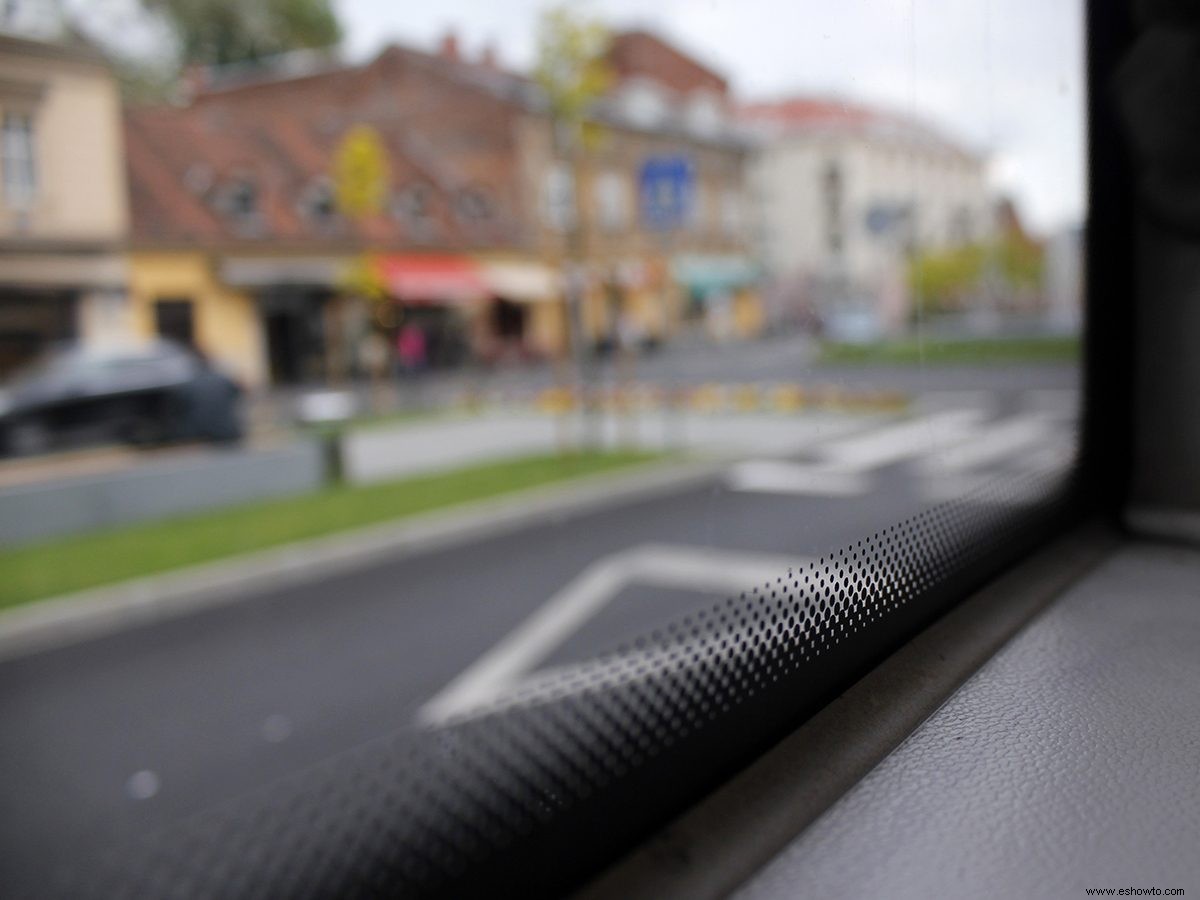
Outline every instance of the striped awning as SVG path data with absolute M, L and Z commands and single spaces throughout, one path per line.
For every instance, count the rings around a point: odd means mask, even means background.
M 469 303 L 489 297 L 489 289 L 477 264 L 469 258 L 450 255 L 389 255 L 380 257 L 375 262 L 377 272 L 386 291 L 396 299 L 405 303 L 436 305 Z
M 554 300 L 562 295 L 562 277 L 551 267 L 535 262 L 504 260 L 500 261 L 486 261 L 481 263 L 481 275 L 491 294 L 511 301 L 528 303 Z

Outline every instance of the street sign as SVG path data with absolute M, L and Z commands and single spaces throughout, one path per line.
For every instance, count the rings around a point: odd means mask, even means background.
M 865 223 L 867 230 L 874 236 L 882 236 L 888 233 L 895 233 L 908 224 L 911 213 L 911 205 L 897 203 L 895 204 L 875 204 L 867 210 Z
M 672 230 L 681 227 L 686 221 L 692 206 L 695 183 L 694 171 L 690 159 L 684 156 L 656 156 L 647 158 L 643 163 L 639 175 L 639 204 L 642 221 L 646 227 L 657 230 Z

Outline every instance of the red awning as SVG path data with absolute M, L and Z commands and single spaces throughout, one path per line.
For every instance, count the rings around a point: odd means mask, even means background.
M 393 255 L 379 258 L 376 262 L 378 273 L 389 293 L 398 300 L 414 304 L 462 304 L 485 298 L 488 294 L 488 288 L 477 265 L 469 258 L 446 255 Z

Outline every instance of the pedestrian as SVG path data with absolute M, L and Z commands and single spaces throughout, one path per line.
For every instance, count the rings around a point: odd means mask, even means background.
M 399 330 L 396 341 L 396 351 L 401 368 L 407 375 L 412 376 L 417 374 L 424 370 L 427 362 L 427 340 L 423 329 L 415 323 L 407 322 Z

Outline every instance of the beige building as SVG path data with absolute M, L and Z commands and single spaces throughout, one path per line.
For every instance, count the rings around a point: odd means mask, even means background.
M 802 97 L 751 104 L 741 109 L 740 118 L 760 144 L 750 171 L 760 252 L 782 303 L 802 305 L 831 323 L 846 313 L 875 320 L 862 326 L 870 330 L 892 330 L 905 326 L 910 306 L 906 284 L 907 259 L 912 252 L 942 249 L 986 240 L 994 228 L 993 203 L 987 189 L 984 159 L 921 121 L 872 108 L 826 99 Z
M 128 331 L 124 247 L 128 226 L 125 174 L 122 155 L 120 101 L 116 81 L 101 57 L 93 50 L 0 33 L 0 378 L 33 358 L 51 342 L 76 339 L 92 342 L 117 340 Z

